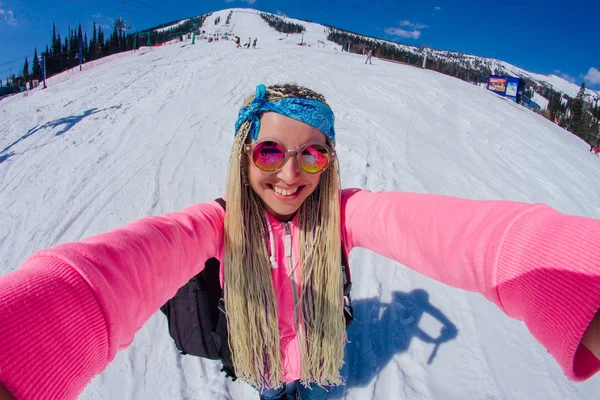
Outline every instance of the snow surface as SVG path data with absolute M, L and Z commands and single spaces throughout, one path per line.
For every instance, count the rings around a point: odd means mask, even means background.
M 223 195 L 234 123 L 240 103 L 259 83 L 296 82 L 323 92 L 336 114 L 343 187 L 361 187 L 374 190 L 399 190 L 456 195 L 477 199 L 504 199 L 546 203 L 564 212 L 600 218 L 600 189 L 590 178 L 600 174 L 600 159 L 590 154 L 586 143 L 531 111 L 478 87 L 429 70 L 375 60 L 366 66 L 362 56 L 334 51 L 331 42 L 322 48 L 297 46 L 301 35 L 281 36 L 251 13 L 235 12 L 232 21 L 236 35 L 259 37 L 258 49 L 238 49 L 229 41 L 177 44 L 135 52 L 71 76 L 29 96 L 17 95 L 0 101 L 0 274 L 16 269 L 33 251 L 119 227 L 137 218 L 170 212 Z M 600 377 L 596 376 L 583 383 L 569 382 L 550 355 L 531 337 L 523 323 L 510 319 L 480 295 L 445 286 L 399 264 L 360 248 L 350 253 L 356 321 L 349 330 L 346 363 L 343 370 L 348 385 L 335 389 L 333 399 L 598 399 Z M 138 332 L 135 339 L 83 392 L 81 399 L 189 399 L 212 400 L 258 398 L 251 387 L 241 382 L 232 383 L 224 379 L 216 362 L 178 355 L 168 334 L 164 316 L 158 311 Z M 435 337 L 443 325 L 457 329 L 457 337 L 436 347 L 419 339 L 422 330 Z M 316 39 L 317 32 L 305 34 L 305 39 Z

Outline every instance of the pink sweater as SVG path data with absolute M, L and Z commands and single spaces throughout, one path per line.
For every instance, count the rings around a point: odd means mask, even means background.
M 545 206 L 505 201 L 476 201 L 443 196 L 396 192 L 377 192 L 350 189 L 342 191 L 342 238 L 347 248 L 363 247 L 384 255 L 448 285 L 481 293 L 511 317 L 524 321 L 533 335 L 554 357 L 571 380 L 585 380 L 600 369 L 600 362 L 580 342 L 585 330 L 600 307 L 600 220 L 566 215 Z M 137 330 L 191 277 L 199 272 L 208 257 L 222 257 L 223 211 L 215 202 L 194 205 L 178 213 L 137 220 L 122 228 L 75 243 L 69 243 L 35 253 L 18 269 L 0 278 L 0 380 L 19 399 L 49 398 L 74 399 L 96 374 L 100 373 L 119 351 L 131 343 Z M 282 348 L 286 377 L 293 377 L 299 364 L 293 346 L 294 331 L 286 331 L 289 302 L 281 298 L 280 321 Z M 280 234 L 275 221 L 271 219 L 280 265 L 273 278 L 276 286 L 286 271 L 281 262 Z

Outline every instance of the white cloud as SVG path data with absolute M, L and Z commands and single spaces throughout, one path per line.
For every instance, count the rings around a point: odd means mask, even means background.
M 276 15 L 283 17 L 288 17 L 287 14 L 279 10 L 277 10 L 276 13 Z
M 441 9 L 441 7 L 440 6 L 436 6 L 433 8 L 437 11 L 440 11 Z
M 92 15 L 92 18 L 100 19 L 102 16 L 100 13 L 96 13 Z
M 584 81 L 591 86 L 600 85 L 600 72 L 597 68 L 591 67 L 587 73 L 584 77 Z
M 572 76 L 566 73 L 561 73 L 559 76 L 564 79 L 570 82 L 575 83 L 576 83 L 576 79 Z
M 417 30 L 413 30 L 411 31 L 399 28 L 385 28 L 385 33 L 389 35 L 405 38 L 408 38 L 419 39 L 420 35 L 421 35 L 421 31 Z
M 557 69 L 555 69 L 554 72 L 554 74 L 570 82 L 575 83 L 576 83 L 576 78 L 572 76 L 567 73 L 563 73 L 561 70 Z
M 245 2 L 249 4 L 250 5 L 254 4 L 257 1 L 255 0 L 225 0 L 226 3 L 229 3 L 237 1 Z
M 16 26 L 17 22 L 15 18 L 14 19 L 14 14 L 12 10 L 9 10 L 2 7 L 2 2 L 0 2 L 0 20 L 3 20 L 7 22 L 7 24 L 11 25 L 12 26 Z
M 417 23 L 413 23 L 409 20 L 403 20 L 399 21 L 400 26 L 407 27 L 418 30 L 426 28 L 429 28 L 429 26 L 424 24 Z
M 405 38 L 419 39 L 421 35 L 421 30 L 424 29 L 429 28 L 429 26 L 424 24 L 418 23 L 414 23 L 409 20 L 401 20 L 398 24 L 402 27 L 406 27 L 406 29 L 402 28 L 397 28 L 393 27 L 389 28 L 385 28 L 385 33 L 389 35 Z

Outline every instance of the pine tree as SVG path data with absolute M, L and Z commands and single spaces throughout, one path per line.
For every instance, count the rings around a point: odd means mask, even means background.
M 89 43 L 88 54 L 88 60 L 93 60 L 97 58 L 97 51 L 98 49 L 96 24 L 94 22 L 93 27 L 93 32 L 92 37 Z
M 48 57 L 46 66 L 48 74 L 53 74 L 57 67 L 57 61 L 55 58 L 57 53 L 57 49 L 61 46 L 60 45 L 57 38 L 56 27 L 54 23 L 53 24 L 52 39 L 50 47 L 51 51 L 46 53 Z
M 63 48 L 60 33 L 58 33 L 57 36 L 57 40 L 56 47 L 53 51 L 53 57 L 55 61 L 54 65 L 54 69 L 51 74 L 59 73 L 57 72 L 62 72 L 63 68 Z
M 51 55 L 48 45 L 46 45 L 46 47 L 45 52 L 41 56 L 46 58 L 45 62 L 46 64 L 46 71 L 48 71 L 48 59 L 49 59 Z
M 83 57 L 84 39 L 82 30 L 81 25 L 81 23 L 79 23 L 77 35 L 76 40 L 76 53 L 78 57 L 77 56 L 76 65 L 80 63 L 79 57 L 79 53 L 81 49 L 81 53 L 82 51 L 81 57 Z
M 69 43 L 68 64 L 69 69 L 77 64 L 77 57 L 78 45 L 77 36 L 75 30 L 70 30 L 70 27 L 69 30 L 70 33 L 69 38 Z
M 589 141 L 590 121 L 589 114 L 587 109 L 587 105 L 585 101 L 585 83 L 582 83 L 579 91 L 576 97 L 572 103 L 572 108 L 571 106 L 572 114 L 572 132 L 579 137 L 584 140 Z
M 103 31 L 101 26 L 99 26 L 98 29 L 98 37 L 97 42 L 98 50 L 97 57 L 95 58 L 99 58 L 103 57 L 105 50 L 104 32 Z
M 117 26 L 115 23 L 114 27 L 113 32 L 110 38 L 110 46 L 109 48 L 110 54 L 114 54 L 114 53 L 118 52 L 119 42 L 119 36 L 117 28 Z
M 69 48 L 68 37 L 65 37 L 64 42 L 64 44 L 62 48 L 62 53 L 61 55 L 63 68 L 59 71 L 61 72 L 69 68 Z
M 34 53 L 33 63 L 32 70 L 32 77 L 38 81 L 42 79 L 42 70 L 40 62 L 38 57 L 37 48 L 35 48 Z
M 30 81 L 29 80 L 29 66 L 27 58 L 25 58 L 25 60 L 23 70 L 23 76 L 24 82 Z
M 84 61 L 90 60 L 89 59 L 89 47 L 88 43 L 87 32 L 84 33 L 84 34 L 82 50 L 83 54 Z

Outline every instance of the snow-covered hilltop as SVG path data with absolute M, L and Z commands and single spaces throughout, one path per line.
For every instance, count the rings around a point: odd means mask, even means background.
M 579 86 L 553 74 L 548 75 L 530 72 L 506 62 L 492 58 L 483 57 L 454 52 L 407 45 L 346 31 L 330 26 L 268 13 L 252 9 L 235 8 L 221 10 L 208 15 L 205 19 L 201 29 L 208 34 L 226 34 L 240 37 L 243 44 L 250 37 L 259 37 L 259 40 L 268 42 L 277 41 L 286 43 L 301 44 L 320 48 L 341 49 L 341 44 L 328 40 L 329 33 L 333 30 L 342 32 L 358 41 L 368 41 L 381 45 L 385 44 L 394 47 L 408 54 L 422 58 L 426 52 L 431 61 L 438 60 L 456 65 L 468 70 L 474 71 L 478 79 L 482 76 L 481 71 L 498 75 L 506 75 L 527 79 L 533 88 L 549 88 L 573 98 L 579 90 Z M 287 34 L 278 32 L 272 28 L 263 20 L 254 16 L 262 14 L 267 14 L 289 23 L 302 25 L 306 30 L 302 34 Z M 592 99 L 600 96 L 597 91 L 586 89 L 586 94 Z M 542 106 L 548 101 L 538 95 L 537 97 Z M 356 51 L 351 42 L 350 51 Z

